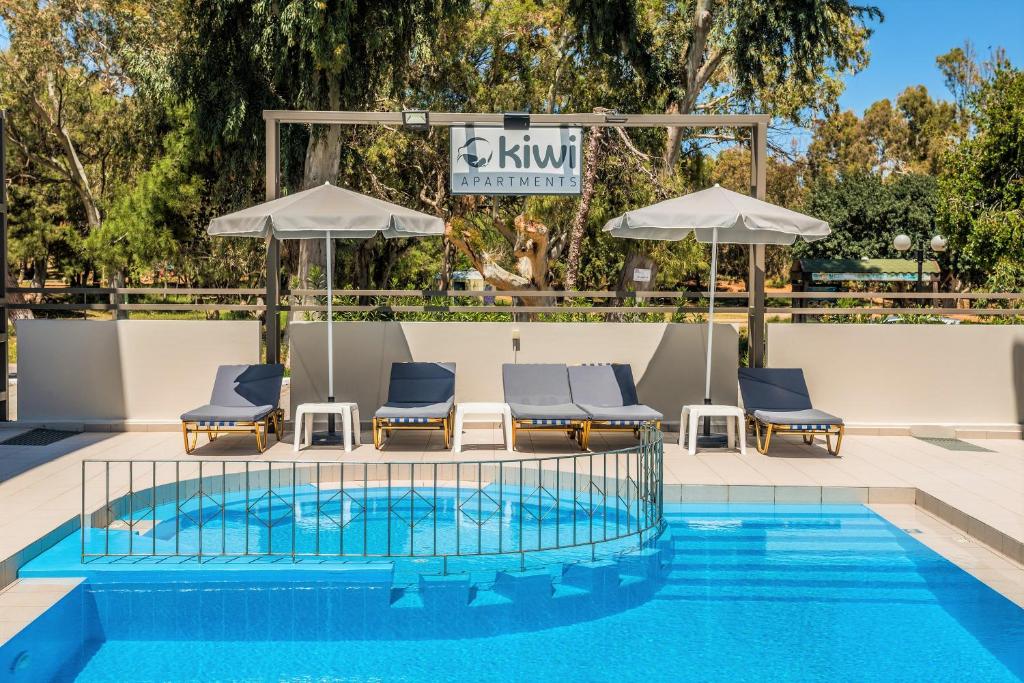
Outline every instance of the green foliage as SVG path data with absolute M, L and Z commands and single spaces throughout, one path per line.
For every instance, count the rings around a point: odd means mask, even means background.
M 833 232 L 828 238 L 812 243 L 797 242 L 793 248 L 793 258 L 903 258 L 892 245 L 893 238 L 900 233 L 907 234 L 917 245 L 926 246 L 933 234 L 933 224 L 938 198 L 937 184 L 933 177 L 914 174 L 896 176 L 886 181 L 876 174 L 855 173 L 834 179 L 821 177 L 810 189 L 804 208 L 808 213 L 829 222 Z
M 948 235 L 956 274 L 965 286 L 988 286 L 998 291 L 1019 291 L 1024 288 L 1024 71 L 1002 66 L 969 99 L 970 114 L 977 131 L 948 156 L 947 169 L 940 178 L 941 205 L 939 223 Z
M 116 194 L 106 219 L 100 227 L 89 234 L 83 245 L 88 256 L 109 275 L 115 272 L 131 272 L 137 277 L 149 275 L 154 269 L 166 275 L 173 273 L 180 253 L 180 245 L 187 241 L 200 215 L 203 185 L 199 178 L 190 174 L 186 166 L 188 158 L 185 152 L 187 143 L 182 129 L 176 129 L 164 138 L 164 152 L 129 185 Z

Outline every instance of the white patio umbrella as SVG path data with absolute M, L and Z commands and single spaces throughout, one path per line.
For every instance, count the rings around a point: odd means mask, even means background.
M 825 238 L 831 232 L 828 224 L 824 221 L 723 188 L 716 184 L 710 188 L 628 212 L 607 222 L 603 230 L 620 238 L 678 241 L 692 233 L 699 242 L 711 244 L 711 271 L 709 295 L 708 337 L 705 386 L 705 403 L 711 403 L 711 365 L 713 342 L 713 323 L 717 269 L 717 248 L 719 244 L 772 244 L 791 245 L 799 238 L 809 242 Z
M 332 239 L 367 239 L 379 233 L 387 238 L 435 236 L 444 234 L 444 222 L 439 218 L 335 186 L 328 182 L 323 185 L 289 195 L 213 219 L 207 228 L 210 235 L 287 239 L 324 239 L 326 244 L 327 280 L 328 402 L 334 402 L 333 328 L 333 264 Z

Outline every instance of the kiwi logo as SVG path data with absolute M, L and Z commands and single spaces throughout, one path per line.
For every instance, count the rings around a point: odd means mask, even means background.
M 489 164 L 493 156 L 493 152 L 490 148 L 490 144 L 484 137 L 473 137 L 467 140 L 465 144 L 458 148 L 457 153 L 457 159 L 464 159 L 468 166 L 475 169 L 483 168 Z

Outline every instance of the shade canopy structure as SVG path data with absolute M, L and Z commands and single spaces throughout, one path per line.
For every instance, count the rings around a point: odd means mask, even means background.
M 324 239 L 326 243 L 327 303 L 328 402 L 334 402 L 333 333 L 331 322 L 333 318 L 333 264 L 332 243 L 334 239 L 367 239 L 379 234 L 386 238 L 437 236 L 444 235 L 444 222 L 439 218 L 333 185 L 328 183 L 212 219 L 208 227 L 208 234 L 216 236 L 292 239 Z M 334 432 L 333 415 L 329 417 L 330 433 Z
M 758 199 L 723 188 L 717 184 L 710 188 L 630 211 L 607 222 L 603 231 L 622 238 L 670 241 L 682 240 L 692 233 L 699 242 L 711 244 L 711 273 L 709 291 L 708 337 L 704 403 L 711 403 L 711 368 L 713 344 L 713 321 L 717 275 L 717 248 L 719 243 L 755 245 L 792 245 L 798 238 L 810 242 L 825 238 L 832 232 L 827 222 Z M 705 435 L 709 429 L 705 419 Z

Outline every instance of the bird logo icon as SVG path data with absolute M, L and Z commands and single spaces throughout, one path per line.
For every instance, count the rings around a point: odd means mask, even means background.
M 470 167 L 476 169 L 482 168 L 490 163 L 493 156 L 493 151 L 491 151 L 487 139 L 480 137 L 473 137 L 467 140 L 465 144 L 458 148 L 457 153 L 457 160 L 464 159 L 466 164 Z

